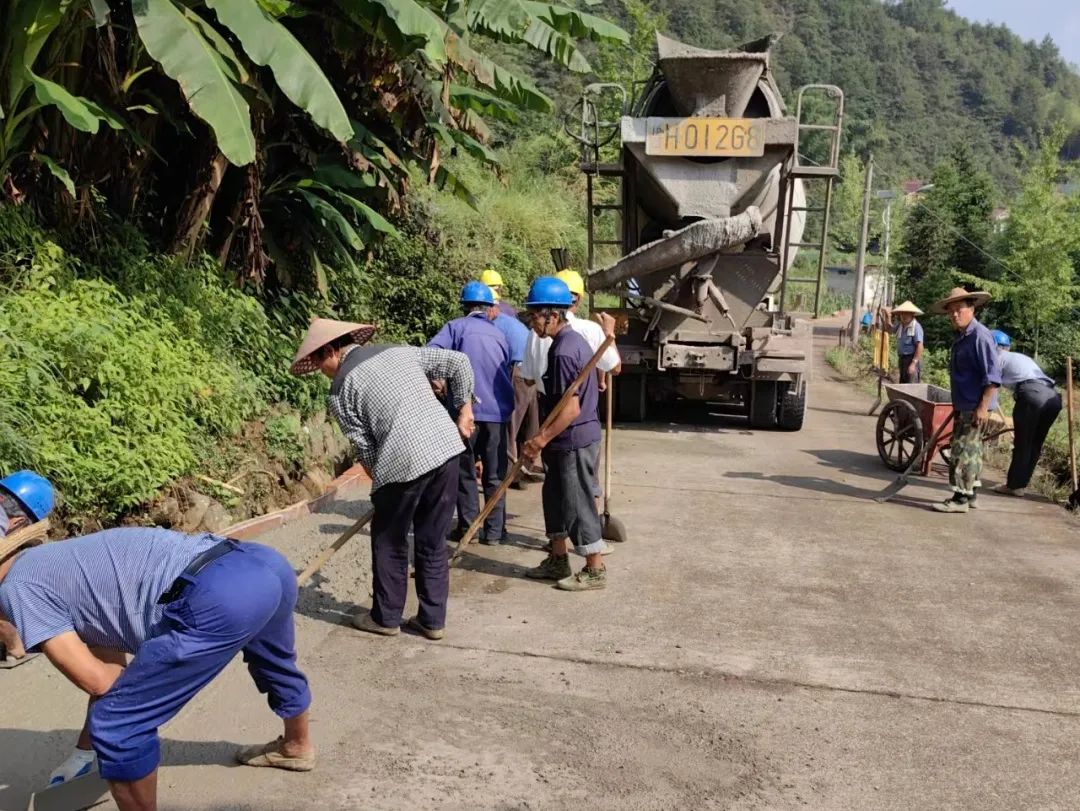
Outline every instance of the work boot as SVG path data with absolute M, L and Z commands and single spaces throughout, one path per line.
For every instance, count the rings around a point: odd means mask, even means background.
M 969 498 L 956 493 L 953 497 L 943 502 L 937 503 L 933 505 L 933 509 L 938 512 L 947 513 L 967 513 L 970 508 Z
M 992 489 L 995 493 L 1009 496 L 1022 497 L 1025 491 L 1025 488 L 1018 488 L 1014 489 L 1007 486 L 1007 484 L 1001 484 Z
M 573 575 L 568 555 L 558 556 L 550 553 L 547 558 L 537 567 L 526 570 L 526 577 L 533 579 L 550 580 L 560 581 Z
M 561 590 L 572 591 L 581 591 L 606 588 L 606 568 L 592 568 L 586 565 L 576 574 L 558 581 L 556 587 Z
M 423 625 L 419 620 L 418 616 L 414 616 L 409 619 L 406 624 L 409 629 L 421 635 L 430 640 L 435 641 L 443 639 L 445 633 L 444 629 L 433 629 Z
M 352 622 L 353 627 L 359 630 L 383 636 L 394 636 L 400 634 L 400 628 L 395 626 L 384 626 L 376 622 L 373 618 L 370 613 L 364 613 L 353 617 Z

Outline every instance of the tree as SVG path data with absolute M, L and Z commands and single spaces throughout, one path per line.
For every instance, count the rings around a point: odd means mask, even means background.
M 1064 164 L 1058 159 L 1066 138 L 1065 130 L 1059 127 L 1044 137 L 1039 150 L 1027 157 L 1023 182 L 1019 196 L 1010 208 L 1004 239 L 1004 268 L 998 267 L 986 284 L 1007 303 L 1009 317 L 1016 331 L 1030 339 L 1036 354 L 1040 348 L 1040 334 L 1047 326 L 1066 319 L 1073 320 L 1078 301 L 1077 255 L 1080 250 L 1080 198 L 1064 196 L 1059 185 L 1077 177 L 1077 164 Z
M 517 110 L 553 111 L 553 103 L 526 75 L 510 70 L 477 48 L 483 40 L 525 48 L 573 72 L 591 71 L 581 41 L 626 43 L 626 32 L 601 18 L 570 7 L 534 0 L 327 0 L 10 0 L 0 6 L 0 125 L 0 183 L 10 200 L 35 202 L 74 217 L 92 189 L 121 209 L 139 207 L 144 223 L 158 228 L 162 242 L 181 252 L 202 246 L 208 234 L 221 260 L 238 259 L 243 277 L 261 282 L 268 267 L 293 265 L 319 280 L 325 260 L 348 265 L 381 235 L 395 232 L 382 214 L 398 209 L 414 173 L 469 201 L 472 194 L 443 158 L 461 151 L 493 166 L 498 160 L 489 148 L 487 119 L 513 120 Z M 57 179 L 61 187 L 40 182 L 47 174 Z

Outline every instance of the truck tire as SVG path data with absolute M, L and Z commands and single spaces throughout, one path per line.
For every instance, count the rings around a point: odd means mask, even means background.
M 779 399 L 779 416 L 778 421 L 780 429 L 786 431 L 799 431 L 803 426 L 806 409 L 806 402 L 807 388 L 804 384 L 800 392 L 789 384 L 781 384 Z
M 770 430 L 775 429 L 778 424 L 778 384 L 774 381 L 754 381 L 751 385 L 751 398 L 749 419 L 751 428 Z

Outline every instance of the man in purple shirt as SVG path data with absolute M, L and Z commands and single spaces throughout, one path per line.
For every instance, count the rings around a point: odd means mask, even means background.
M 934 505 L 936 511 L 950 513 L 966 513 L 974 505 L 982 467 L 983 436 L 993 401 L 1001 384 L 1001 375 L 996 345 L 990 330 L 975 319 L 975 309 L 987 303 L 991 297 L 988 293 L 954 288 L 949 295 L 934 305 L 932 312 L 948 315 L 957 334 L 950 355 L 950 383 L 954 414 L 950 453 L 950 479 L 954 492 L 950 499 Z
M 551 551 L 542 564 L 526 572 L 530 578 L 556 580 L 557 588 L 571 592 L 605 588 L 606 572 L 602 556 L 605 544 L 601 536 L 602 528 L 593 493 L 601 430 L 598 414 L 598 387 L 596 375 L 590 374 L 553 422 L 526 443 L 522 451 L 526 458 L 534 459 L 542 455 L 547 470 L 542 496 L 546 532 L 551 541 Z M 545 419 L 594 355 L 587 341 L 567 323 L 567 311 L 573 302 L 570 290 L 563 281 L 552 277 L 543 277 L 533 283 L 526 304 L 532 329 L 538 336 L 552 338 L 547 367 L 543 376 L 544 390 L 541 401 L 541 412 Z M 586 557 L 586 566 L 576 575 L 571 570 L 568 555 L 568 538 L 577 553 Z M 610 335 L 613 323 L 610 318 L 604 331 Z
M 464 286 L 460 300 L 466 315 L 446 324 L 427 346 L 463 352 L 469 359 L 475 380 L 476 402 L 472 408 L 476 426 L 469 445 L 460 456 L 460 474 L 457 503 L 458 526 L 454 534 L 460 538 L 480 511 L 476 472 L 477 460 L 482 464 L 485 500 L 493 495 L 507 472 L 509 423 L 514 410 L 514 391 L 511 376 L 511 351 L 504 333 L 489 320 L 496 301 L 491 289 L 480 281 L 470 281 Z M 480 538 L 481 543 L 496 546 L 505 538 L 505 502 L 501 498 L 486 520 Z

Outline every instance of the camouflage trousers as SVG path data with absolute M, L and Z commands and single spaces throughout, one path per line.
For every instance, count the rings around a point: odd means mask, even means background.
M 950 462 L 949 467 L 950 483 L 957 494 L 968 496 L 974 495 L 975 489 L 981 486 L 980 478 L 983 462 L 983 445 L 984 425 L 973 425 L 974 411 L 956 411 L 954 417 L 950 449 Z

